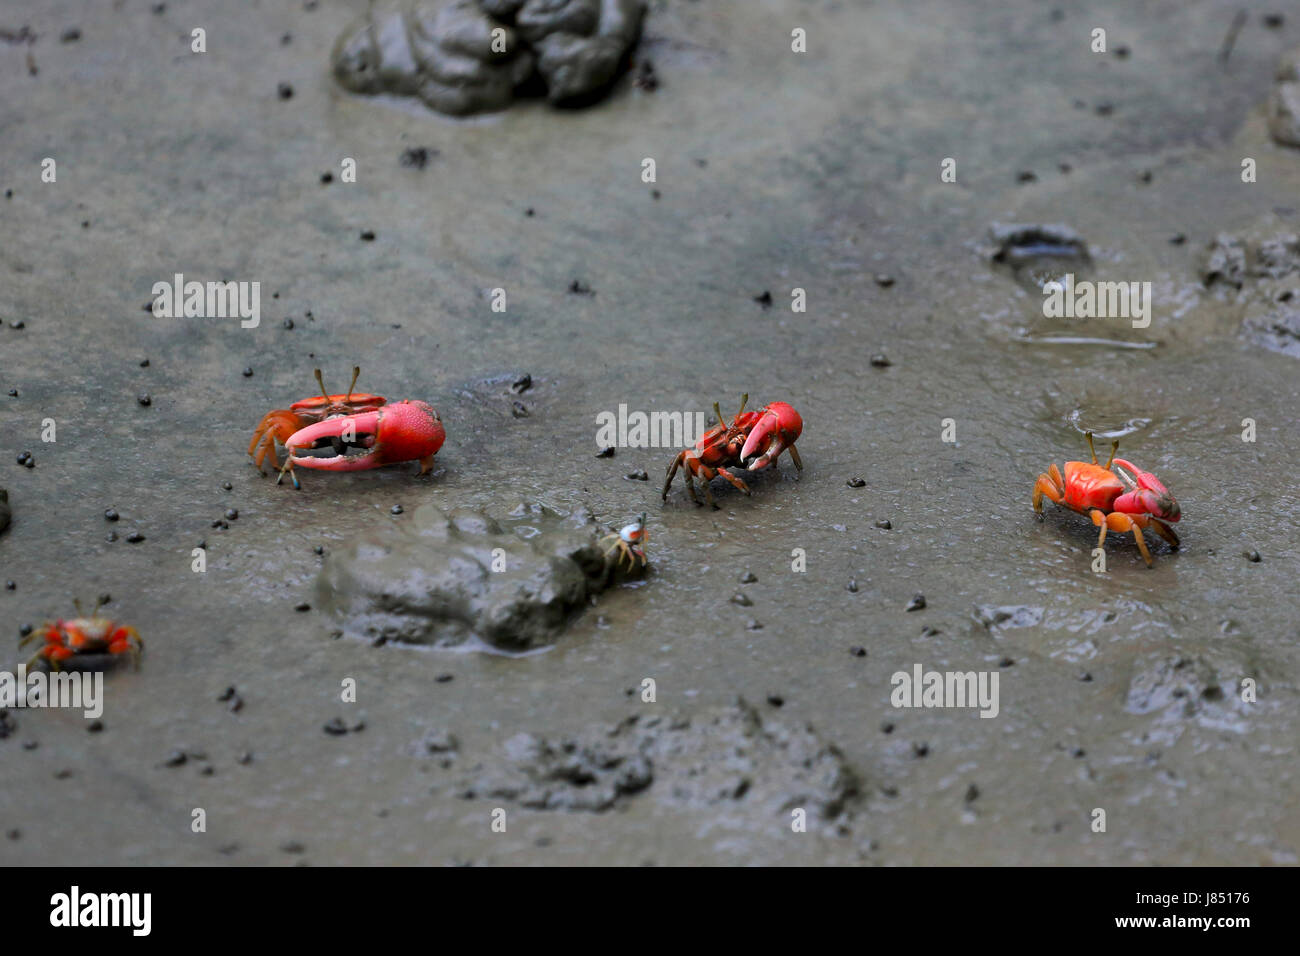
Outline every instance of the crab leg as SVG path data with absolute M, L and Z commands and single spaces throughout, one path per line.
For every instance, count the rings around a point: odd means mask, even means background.
M 746 484 L 740 479 L 732 474 L 723 467 L 716 468 L 716 473 L 723 477 L 735 487 L 746 495 L 750 495 L 751 493 Z

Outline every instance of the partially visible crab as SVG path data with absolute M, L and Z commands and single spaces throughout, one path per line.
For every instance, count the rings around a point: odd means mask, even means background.
M 625 525 L 619 532 L 603 537 L 599 543 L 605 552 L 606 561 L 617 552 L 613 565 L 615 571 L 619 568 L 623 559 L 627 559 L 629 571 L 635 570 L 638 566 L 644 568 L 648 562 L 644 547 L 648 540 L 648 534 L 646 528 L 646 514 L 642 513 L 638 521 Z
M 45 640 L 44 644 L 28 662 L 29 667 L 43 658 L 53 670 L 60 670 L 64 661 L 79 655 L 108 654 L 112 655 L 131 654 L 137 666 L 144 643 L 134 627 L 118 625 L 114 620 L 96 615 L 84 616 L 78 601 L 74 601 L 79 616 L 72 619 L 59 619 L 49 622 L 34 630 L 20 642 L 20 646 L 39 640 Z M 102 597 L 95 607 L 95 612 L 107 602 Z

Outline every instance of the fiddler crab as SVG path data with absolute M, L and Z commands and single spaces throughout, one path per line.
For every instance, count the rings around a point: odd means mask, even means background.
M 638 521 L 626 525 L 616 533 L 605 536 L 598 543 L 604 550 L 606 562 L 617 552 L 613 565 L 616 571 L 625 557 L 627 561 L 629 572 L 639 567 L 643 568 L 649 563 L 644 547 L 648 541 L 648 533 L 646 527 L 646 514 L 642 513 Z
M 54 670 L 60 670 L 63 662 L 78 655 L 106 654 L 113 655 L 131 654 L 137 666 L 144 643 L 134 627 L 118 625 L 114 620 L 96 615 L 84 616 L 79 601 L 74 601 L 79 616 L 70 620 L 60 619 L 49 622 L 34 630 L 20 642 L 20 647 L 37 640 L 44 640 L 44 644 L 28 662 L 29 667 L 42 659 Z M 95 607 L 95 612 L 107 602 L 102 598 Z
M 347 395 L 329 394 L 325 389 L 320 368 L 314 372 L 322 394 L 267 413 L 256 428 L 248 450 L 259 470 L 267 456 L 279 471 L 279 484 L 287 470 L 296 489 L 301 488 L 293 466 L 330 471 L 359 471 L 407 461 L 419 461 L 419 476 L 430 472 L 435 455 L 445 441 L 445 431 L 436 410 L 423 401 L 405 400 L 391 404 L 382 396 L 353 392 L 360 370 L 355 366 Z M 274 452 L 277 440 L 285 448 L 286 462 L 280 467 Z M 301 455 L 297 453 L 332 447 L 334 455 Z M 358 454 L 349 454 L 350 449 L 365 449 Z
M 737 466 L 753 471 L 761 470 L 774 462 L 787 448 L 797 470 L 802 470 L 802 463 L 794 443 L 802 433 L 802 418 L 792 406 L 784 402 L 774 402 L 757 411 L 744 412 L 748 399 L 747 393 L 735 418 L 728 424 L 722 415 L 718 403 L 713 405 L 718 424 L 706 431 L 693 448 L 681 451 L 670 463 L 662 494 L 665 501 L 678 468 L 684 469 L 684 478 L 689 496 L 696 504 L 700 504 L 694 488 L 694 478 L 700 478 L 709 505 L 715 504 L 710 485 L 713 478 L 721 476 L 746 495 L 750 494 L 748 486 L 727 468 Z
M 1047 497 L 1057 504 L 1086 515 L 1101 529 L 1097 547 L 1102 547 L 1108 531 L 1133 533 L 1139 549 L 1148 567 L 1154 564 L 1143 535 L 1143 529 L 1151 528 L 1175 549 L 1179 548 L 1179 538 L 1169 525 L 1181 519 L 1179 503 L 1158 478 L 1115 456 L 1119 444 L 1118 439 L 1112 443 L 1110 458 L 1104 466 L 1098 464 L 1092 433 L 1088 431 L 1086 438 L 1092 457 L 1092 463 L 1069 461 L 1065 463 L 1064 478 L 1054 462 L 1047 473 L 1038 475 L 1033 492 L 1033 508 L 1042 521 L 1042 498 Z

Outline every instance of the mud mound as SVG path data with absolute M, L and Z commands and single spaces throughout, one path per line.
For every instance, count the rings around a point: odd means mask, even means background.
M 443 510 L 428 503 L 414 510 L 409 521 L 396 523 L 327 555 L 318 580 L 319 605 L 341 617 L 345 632 L 377 642 L 391 641 L 436 646 L 458 645 L 477 640 L 496 649 L 518 652 L 549 644 L 567 621 L 610 583 L 611 573 L 595 535 L 601 530 L 585 510 L 566 515 L 539 504 L 522 504 L 500 520 L 476 509 Z
M 535 89 L 557 104 L 579 104 L 598 96 L 615 80 L 631 47 L 638 41 L 645 8 L 643 0 L 385 0 L 341 35 L 332 54 L 333 73 L 340 84 L 351 91 L 368 94 L 387 93 L 418 97 L 428 106 L 442 113 L 461 115 L 505 109 L 517 93 Z

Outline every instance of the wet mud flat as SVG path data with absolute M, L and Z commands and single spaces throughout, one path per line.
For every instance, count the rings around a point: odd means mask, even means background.
M 331 78 L 330 50 L 366 6 L 128 3 L 91 12 L 72 2 L 2 13 L 0 51 L 0 419 L 10 523 L 0 534 L 0 597 L 16 665 L 18 632 L 101 594 L 147 641 L 140 669 L 114 668 L 99 727 L 68 711 L 9 710 L 0 724 L 0 859 L 20 863 L 1296 863 L 1300 842 L 1295 755 L 1300 622 L 1294 608 L 1298 368 L 1285 332 L 1289 275 L 1268 275 L 1262 246 L 1299 228 L 1300 153 L 1269 135 L 1278 60 L 1300 42 L 1300 22 L 1249 20 L 1221 59 L 1235 5 L 1183 3 L 1175 19 L 1104 2 L 1079 12 L 1024 2 L 978 11 L 966 4 L 650 3 L 629 74 L 590 109 L 558 110 L 539 98 L 466 122 L 437 116 L 410 100 L 351 95 Z M 421 507 L 507 516 L 523 501 L 612 528 L 648 512 L 650 574 L 601 592 L 524 655 L 349 636 L 319 583 L 361 540 L 415 534 Z M 312 368 L 334 381 L 359 363 L 368 390 L 435 405 L 448 433 L 429 478 L 406 466 L 348 475 L 301 471 L 302 491 L 258 475 L 243 452 L 261 415 L 313 394 Z M 742 394 L 799 408 L 803 465 L 746 476 L 752 497 L 717 482 L 718 511 L 692 506 L 679 485 L 662 504 L 658 481 L 676 448 L 625 449 L 597 458 L 597 415 L 617 409 L 731 410 Z M 1148 571 L 1131 540 L 1108 540 L 1106 575 L 1091 572 L 1095 527 L 1060 508 L 1033 519 L 1032 479 L 1050 463 L 1083 458 L 1089 428 L 1168 483 L 1183 507 L 1178 553 L 1159 543 Z M 1151 283 L 1152 321 L 1046 319 L 1041 296 L 988 248 L 994 223 L 1065 227 L 1088 248 L 1080 278 Z M 153 283 L 175 275 L 262 281 L 262 321 L 157 318 L 145 310 Z M 999 713 L 892 706 L 892 674 L 924 669 L 999 673 Z M 1205 280 L 1222 235 L 1244 244 L 1242 283 Z M 106 820 L 66 841 L 49 824 L 49 805 L 80 820 Z M 810 53 L 781 55 L 795 24 L 808 30 Z M 208 54 L 188 53 L 194 24 L 208 23 Z M 1095 24 L 1107 23 L 1111 53 L 1087 49 Z M 40 183 L 45 156 L 58 160 L 58 183 Z M 645 157 L 657 159 L 658 182 L 640 181 Z M 956 158 L 957 182 L 940 181 L 944 158 Z M 793 289 L 806 290 L 808 312 L 790 311 Z M 1242 183 L 1242 157 L 1256 160 L 1257 181 Z

